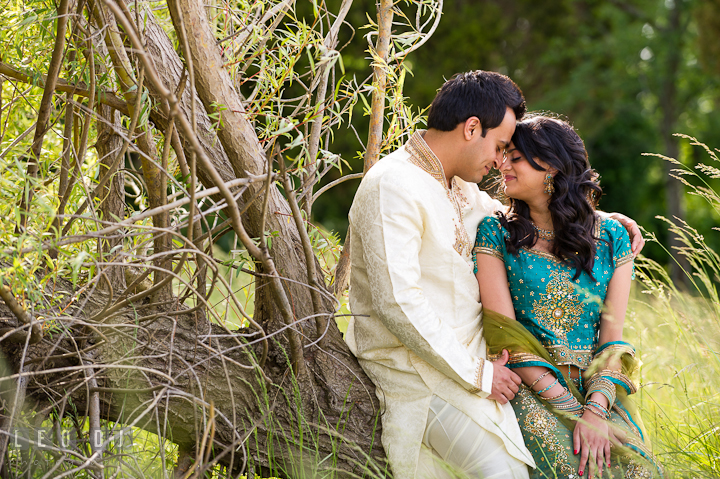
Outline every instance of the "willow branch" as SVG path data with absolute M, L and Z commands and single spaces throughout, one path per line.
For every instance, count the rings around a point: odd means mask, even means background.
M 316 321 L 316 330 L 318 341 L 322 338 L 326 330 L 327 324 L 327 317 L 323 315 L 321 309 L 322 305 L 320 297 L 318 293 L 318 285 L 316 279 L 315 257 L 306 227 L 303 223 L 301 212 L 296 199 L 294 190 L 290 187 L 285 168 L 285 160 L 280 156 L 278 160 L 281 172 L 280 177 L 289 203 L 292 211 L 296 227 L 300 235 L 305 257 L 306 267 L 314 314 L 318 314 Z
M 324 186 L 313 195 L 313 202 L 317 200 L 318 197 L 328 190 L 346 181 L 355 179 L 359 179 L 363 177 L 363 173 L 353 173 L 355 174 L 345 175 L 331 182 Z
M 247 232 L 240 217 L 237 205 L 230 203 L 231 194 L 229 190 L 224 192 L 221 185 L 221 191 L 228 201 L 228 213 L 232 220 L 233 228 L 250 255 L 259 260 L 265 270 L 271 275 L 270 286 L 276 304 L 285 324 L 294 324 L 293 310 L 272 257 L 255 244 Z M 306 376 L 307 370 L 303 358 L 302 343 L 298 332 L 291 327 L 288 332 L 291 359 L 296 373 L 301 376 Z M 229 133 L 233 130 L 221 129 L 221 141 L 237 140 L 247 148 L 259 147 L 256 136 L 252 129 L 251 125 L 244 123 L 238 127 L 241 135 L 244 128 L 248 133 L 244 138 L 236 137 L 229 139 Z M 159 81 L 153 68 L 147 67 L 153 72 L 149 76 L 157 87 L 161 95 L 167 99 L 172 108 L 177 109 L 177 99 Z M 196 147 L 197 153 L 207 171 L 213 179 L 222 185 L 217 171 L 205 154 Z M 198 143 L 190 124 L 182 115 L 177 119 L 183 131 L 193 143 Z M 210 34 L 203 26 L 200 32 L 195 31 L 193 36 L 184 35 L 183 45 L 190 43 L 189 39 L 193 38 L 194 43 Z M 177 12 L 183 12 L 179 2 L 171 1 L 168 6 L 175 25 L 179 22 Z M 151 63 L 142 47 L 136 39 L 130 39 L 144 62 Z M 249 170 L 238 163 L 236 156 L 231 158 L 231 163 L 237 175 L 241 177 L 241 170 Z M 229 83 L 229 75 L 220 68 L 221 61 L 212 71 L 224 76 Z M 225 121 L 229 124 L 234 122 L 236 117 L 231 108 Z M 217 54 L 214 41 L 211 46 L 205 46 L 213 55 Z M 189 51 L 184 52 L 186 57 L 193 55 L 192 47 Z M 185 3 L 184 6 L 195 8 L 197 4 Z M 205 20 L 205 11 L 200 11 L 201 20 Z M 257 151 L 254 158 L 259 158 L 261 152 Z M 238 103 L 238 111 L 242 111 L 242 105 Z
M 306 206 L 306 210 L 309 214 L 314 198 L 312 193 L 313 187 L 317 180 L 316 176 L 317 166 L 317 157 L 324 115 L 327 87 L 329 76 L 333 62 L 329 57 L 322 65 L 321 77 L 316 98 L 316 117 L 312 124 L 308 149 L 308 167 L 307 176 L 309 180 L 303 192 L 303 195 Z M 328 50 L 337 55 L 335 48 L 338 42 L 338 36 L 339 30 L 352 4 L 352 0 L 343 0 L 340 10 L 324 41 L 324 47 Z
M 0 74 L 17 81 L 27 84 L 34 85 L 40 88 L 45 88 L 47 84 L 44 76 L 39 78 L 35 83 L 34 78 L 22 72 L 3 62 L 0 62 Z M 128 117 L 129 115 L 127 103 L 111 92 L 102 90 L 95 93 L 95 100 L 116 109 Z M 91 93 L 87 86 L 83 83 L 72 84 L 62 79 L 57 79 L 53 89 L 56 91 L 69 93 L 86 98 L 90 97 Z
M 263 253 L 248 234 L 243 225 L 236 202 L 230 190 L 223 181 L 216 169 L 201 147 L 191 125 L 179 109 L 179 102 L 174 93 L 168 90 L 160 80 L 152 62 L 148 57 L 138 38 L 132 33 L 132 29 L 127 25 L 128 21 L 122 14 L 119 8 L 110 0 L 105 0 L 105 4 L 110 8 L 118 21 L 125 27 L 130 39 L 146 69 L 148 78 L 162 96 L 169 104 L 171 113 L 190 142 L 194 150 L 227 202 L 227 213 L 231 218 L 234 229 L 243 244 L 250 254 L 261 261 L 268 271 L 272 272 L 273 291 L 279 301 L 284 320 L 289 324 L 293 322 L 290 304 L 282 286 L 279 276 L 272 260 L 268 255 Z M 306 369 L 302 357 L 302 347 L 297 331 L 291 329 L 289 334 L 292 359 L 297 366 L 296 371 L 306 373 Z
M 52 110 L 52 99 L 55 92 L 55 86 L 61 69 L 64 56 L 65 38 L 68 16 L 69 0 L 60 0 L 57 12 L 57 26 L 55 43 L 50 63 L 45 87 L 38 111 L 36 126 L 27 169 L 27 176 L 33 179 L 37 177 L 39 166 L 39 159 Z M 31 180 L 26 180 L 20 207 L 20 229 L 26 229 L 29 213 L 29 209 L 34 193 L 34 188 Z
M 21 323 L 25 325 L 30 325 L 30 344 L 34 344 L 38 342 L 42 339 L 42 331 L 41 324 L 38 322 L 33 320 L 32 316 L 26 312 L 16 300 L 10 289 L 7 285 L 0 285 L 0 297 L 6 305 Z
M 393 0 L 381 0 L 378 12 L 378 37 L 375 50 L 371 52 L 374 58 L 373 65 L 374 75 L 370 125 L 370 129 L 367 146 L 364 158 L 364 172 L 366 172 L 378 161 L 382 142 L 383 127 L 385 104 L 385 96 L 387 80 L 388 57 L 393 16 Z
M 411 46 L 410 48 L 396 52 L 393 56 L 388 59 L 388 64 L 399 59 L 404 58 L 410 53 L 417 50 L 431 38 L 438 26 L 442 17 L 443 5 L 443 0 L 438 0 L 438 4 L 436 8 L 435 20 L 432 26 L 428 32 L 422 36 L 421 40 Z

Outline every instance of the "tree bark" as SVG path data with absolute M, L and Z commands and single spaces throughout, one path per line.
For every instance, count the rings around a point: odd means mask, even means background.
M 300 234 L 288 201 L 273 183 L 251 183 L 238 202 L 244 228 L 262 244 L 268 231 L 276 232 L 269 252 L 291 309 L 291 325 L 282 316 L 268 273 L 257 263 L 254 318 L 269 335 L 270 352 L 262 369 L 254 357 L 260 354 L 262 344 L 255 329 L 231 332 L 209 320 L 201 306 L 190 310 L 172 296 L 161 304 L 148 298 L 125 304 L 112 297 L 102 282 L 83 284 L 84 292 L 74 303 L 48 307 L 43 317 L 62 325 L 59 332 L 31 346 L 22 377 L 28 381 L 28 394 L 39 407 L 66 410 L 62 402 L 69 397 L 76 411 L 88 411 L 90 398 L 99 398 L 101 419 L 137 426 L 160 434 L 178 444 L 181 450 L 199 454 L 210 449 L 200 447 L 214 410 L 213 459 L 237 472 L 249 464 L 293 477 L 318 468 L 362 475 L 372 460 L 384 461 L 380 438 L 379 404 L 374 386 L 342 339 L 333 317 L 336 307 L 316 259 L 316 280 L 310 281 Z M 199 145 L 222 181 L 265 174 L 271 168 L 233 82 L 225 69 L 202 2 L 187 0 L 169 1 L 169 9 L 175 29 L 180 33 L 178 11 L 187 22 L 187 52 L 194 64 L 195 88 L 185 88 L 180 100 L 180 114 L 188 118 L 194 101 Z M 175 92 L 183 71 L 183 63 L 148 6 L 143 5 L 144 44 L 166 90 Z M 131 116 L 134 107 L 133 82 L 124 43 L 116 37 L 108 45 L 125 99 L 114 102 Z M 167 132 L 171 106 L 158 85 L 146 82 L 162 111 L 149 116 L 159 130 Z M 306 374 L 293 376 L 287 333 L 292 327 L 304 341 L 298 349 Z M 5 339 L 0 346 L 12 373 L 22 370 L 16 344 Z M 112 157 L 115 123 L 110 130 L 98 129 L 100 157 Z M 314 317 L 319 314 L 328 318 L 324 341 L 318 345 Z M 196 144 L 185 122 L 183 132 L 177 129 L 183 149 L 191 152 Z M 62 290 L 75 297 L 72 285 L 60 281 L 47 291 L 48 299 Z M 198 165 L 197 178 L 208 187 L 215 186 L 210 170 Z M 121 215 L 116 205 L 102 203 L 103 216 Z M 0 302 L 0 326 L 18 327 L 7 317 Z M 222 115 L 222 126 L 215 131 L 209 113 Z M 321 300 L 313 305 L 309 282 L 319 290 Z M 111 182 L 108 192 L 122 193 L 122 186 Z M 113 24 L 104 32 L 115 36 L 119 33 Z M 16 381 L 18 377 L 7 373 L 2 381 Z M 116 117 L 101 110 L 112 123 Z M 94 0 L 96 10 L 102 0 Z
M 81 297 L 75 306 L 62 306 L 64 313 L 45 311 L 45 316 L 67 324 L 79 324 L 60 336 L 48 337 L 30 348 L 24 368 L 28 396 L 36 405 L 49 407 L 58 397 L 58 391 L 68 391 L 76 411 L 86 411 L 90 393 L 100 392 L 100 417 L 104 420 L 134 425 L 168 437 L 184 450 L 194 450 L 203 432 L 211 403 L 215 410 L 214 456 L 219 463 L 238 471 L 245 467 L 242 449 L 253 464 L 282 469 L 291 478 L 301 470 L 313 470 L 326 457 L 337 454 L 337 471 L 361 473 L 370 458 L 381 461 L 384 455 L 380 446 L 378 408 L 373 385 L 363 376 L 357 376 L 357 360 L 344 348 L 338 347 L 339 335 L 332 335 L 328 350 L 305 356 L 312 370 L 314 394 L 301 391 L 290 375 L 287 358 L 279 348 L 273 348 L 273 359 L 262 372 L 252 368 L 250 359 L 259 345 L 250 345 L 220 326 L 211 323 L 203 315 L 179 306 L 166 310 L 157 310 L 149 301 L 131 305 L 100 321 L 91 319 L 105 308 L 109 296 L 97 289 L 91 296 Z M 21 345 L 3 341 L 0 348 L 13 374 L 18 371 Z M 83 346 L 92 352 L 62 356 L 62 352 L 76 350 L 73 344 L 87 334 L 88 327 L 97 332 Z M 73 293 L 70 283 L 61 281 L 47 289 Z M 87 367 L 94 371 L 98 389 L 87 388 Z M 8 325 L 9 309 L 0 302 L 0 320 Z M 7 388 L 12 376 L 5 373 L 2 388 Z M 321 415 L 309 414 L 317 408 L 323 411 Z M 84 366 L 92 355 L 92 366 Z

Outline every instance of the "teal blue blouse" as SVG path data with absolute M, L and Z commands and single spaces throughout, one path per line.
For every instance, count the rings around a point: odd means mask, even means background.
M 599 219 L 596 223 L 596 253 L 592 272 L 596 282 L 584 270 L 577 280 L 572 280 L 576 270 L 549 253 L 525 248 L 521 248 L 516 255 L 508 253 L 505 240 L 510 235 L 495 216 L 488 216 L 479 224 L 473 256 L 477 268 L 476 254 L 480 253 L 495 256 L 504 262 L 507 273 L 509 287 L 517 320 L 537 338 L 541 341 L 558 365 L 573 365 L 584 370 L 588 367 L 598 343 L 600 316 L 607 291 L 608 284 L 616 267 L 633 260 L 628 234 L 620 223 L 611 219 Z

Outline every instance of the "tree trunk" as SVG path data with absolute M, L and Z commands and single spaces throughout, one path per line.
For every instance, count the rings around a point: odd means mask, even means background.
M 77 320 L 90 326 L 76 326 L 60 336 L 49 337 L 29 348 L 24 371 L 32 374 L 28 379 L 27 396 L 37 409 L 55 403 L 59 392 L 67 391 L 77 412 L 87 411 L 89 393 L 100 392 L 101 419 L 143 428 L 172 440 L 183 450 L 195 450 L 205 429 L 210 407 L 214 406 L 215 428 L 213 457 L 236 472 L 244 469 L 248 462 L 281 471 L 289 477 L 298 477 L 300 473 L 337 468 L 341 476 L 343 471 L 361 474 L 370 458 L 382 461 L 383 454 L 379 440 L 378 404 L 372 383 L 359 370 L 356 359 L 348 352 L 336 327 L 331 326 L 326 351 L 308 350 L 306 359 L 311 376 L 308 381 L 309 390 L 301 390 L 290 372 L 287 357 L 278 345 L 273 346 L 270 358 L 261 372 L 250 358 L 259 351 L 259 344 L 248 343 L 242 335 L 252 331 L 231 332 L 207 320 L 203 314 L 180 306 L 159 310 L 148 301 L 127 306 L 109 317 L 92 318 L 104 309 L 109 296 L 97 289 L 91 296 L 82 297 L 76 306 L 67 307 L 63 313 L 47 311 L 43 314 L 66 324 Z M 75 355 L 60 354 L 74 350 L 77 342 L 87 350 L 93 349 L 97 390 L 89 389 L 82 364 L 88 359 L 88 353 L 82 353 L 83 362 Z M 12 372 L 17 372 L 23 345 L 2 341 L 0 348 Z M 71 284 L 62 281 L 48 289 L 72 293 Z M 0 302 L 0 319 L 12 316 L 8 309 Z M 321 464 L 323 460 L 334 455 L 337 464 Z M 1 326 L 15 326 L 5 318 Z M 11 385 L 6 376 L 2 389 Z M 89 329 L 97 332 L 88 337 Z
M 672 44 L 668 49 L 659 102 L 662 115 L 660 129 L 665 149 L 665 155 L 671 158 L 678 159 L 679 151 L 677 138 L 673 136 L 678 113 L 680 110 L 678 106 L 677 75 L 681 60 L 682 50 L 682 2 L 674 2 L 673 8 L 669 9 L 668 28 L 665 34 Z M 666 180 L 665 193 L 668 219 L 674 222 L 685 221 L 685 210 L 683 202 L 684 190 L 682 183 L 673 177 L 672 171 L 676 166 L 666 160 L 665 165 Z M 671 278 L 676 285 L 688 285 L 688 280 L 685 271 L 690 271 L 688 259 L 678 251 L 684 246 L 677 236 L 670 232 L 669 247 L 674 260 L 670 264 Z
M 250 465 L 290 477 L 314 474 L 319 470 L 361 474 L 385 458 L 380 441 L 379 405 L 374 386 L 344 342 L 334 320 L 336 303 L 319 272 L 316 281 L 324 300 L 314 309 L 301 238 L 287 200 L 273 183 L 264 192 L 262 182 L 251 183 L 238 202 L 247 233 L 263 242 L 267 232 L 276 232 L 270 252 L 290 304 L 293 324 L 285 324 L 264 268 L 257 263 L 254 319 L 265 329 L 270 347 L 267 361 L 260 367 L 261 343 L 257 330 L 230 331 L 210 321 L 200 306 L 190 310 L 173 297 L 160 303 L 148 299 L 120 305 L 118 297 L 123 292 L 125 280 L 112 276 L 112 298 L 107 289 L 86 283 L 86 292 L 77 302 L 46 309 L 44 316 L 64 326 L 60 331 L 29 347 L 23 370 L 28 381 L 28 395 L 36 404 L 34 410 L 45 406 L 69 414 L 65 393 L 78 413 L 88 412 L 90 396 L 100 394 L 101 419 L 140 427 L 173 441 L 192 456 L 212 450 L 211 458 L 239 473 Z M 179 0 L 169 2 L 169 10 L 177 32 L 182 32 L 178 11 L 184 20 L 189 49 L 194 65 L 195 89 L 185 88 L 180 100 L 180 113 L 190 119 L 191 102 L 195 102 L 198 141 L 223 181 L 266 174 L 270 165 L 223 63 L 201 2 Z M 143 41 L 166 89 L 176 92 L 184 65 L 150 9 L 141 3 L 145 15 Z M 293 327 L 304 340 L 300 350 L 306 374 L 295 376 L 290 366 L 287 333 Z M 123 215 L 117 200 L 124 190 L 119 175 L 109 185 L 101 209 L 106 218 Z M 99 127 L 97 150 L 106 167 L 113 162 L 117 136 Z M 170 115 L 169 104 L 151 82 L 145 81 L 163 113 L 150 115 L 157 129 L 166 132 Z M 14 374 L 19 370 L 22 345 L 3 340 L 0 349 Z M 315 318 L 319 314 L 331 319 L 321 348 L 316 342 Z M 211 176 L 198 162 L 197 178 L 207 187 L 215 186 Z M 61 289 L 75 295 L 71 285 L 61 281 L 48 290 L 48 300 Z M 178 130 L 183 150 L 191 154 L 193 141 Z M 109 107 L 99 110 L 113 128 L 119 127 Z M 212 448 L 204 443 L 207 424 L 213 416 Z M 208 113 L 222 114 L 222 126 L 216 131 Z M 0 314 L 0 323 L 17 328 L 10 314 Z M 108 253 L 121 239 L 103 240 L 103 250 Z M 187 453 L 177 470 L 186 470 Z M 6 385 L 18 379 L 4 374 Z M 269 195 L 266 209 L 262 207 L 264 194 Z M 118 47 L 113 54 L 128 58 Z M 125 97 L 128 107 L 134 96 Z

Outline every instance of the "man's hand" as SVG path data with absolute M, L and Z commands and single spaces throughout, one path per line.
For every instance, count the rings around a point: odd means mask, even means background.
M 645 242 L 638 225 L 634 220 L 620 213 L 609 213 L 609 217 L 618 221 L 623 225 L 628 232 L 631 242 L 631 248 L 634 255 L 636 256 L 640 253 L 644 246 Z
M 492 392 L 488 398 L 503 404 L 514 398 L 522 381 L 518 375 L 505 366 L 509 359 L 509 354 L 507 350 L 503 350 L 499 359 L 492 362 L 493 366 L 493 373 Z

